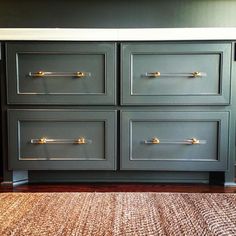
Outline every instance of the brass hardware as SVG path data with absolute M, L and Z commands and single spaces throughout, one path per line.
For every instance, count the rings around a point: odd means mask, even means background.
M 148 76 L 153 77 L 160 77 L 161 75 L 162 74 L 158 71 L 154 72 L 148 73 Z
M 191 144 L 200 144 L 200 140 L 199 140 L 195 138 L 191 138 L 193 139 L 189 139 L 191 140 Z
M 172 78 L 179 77 L 183 77 L 196 78 L 208 76 L 207 75 L 205 72 L 201 72 L 197 71 L 187 73 L 183 72 L 185 73 L 162 73 L 158 71 L 156 72 L 147 72 L 143 75 L 142 76 L 151 78 L 164 77 L 168 77 Z
M 198 140 L 197 138 L 185 139 L 181 140 L 167 139 L 160 139 L 156 137 L 155 137 L 151 138 L 152 139 L 141 141 L 145 144 L 184 144 L 188 145 L 205 144 L 208 142 L 205 140 Z
M 42 138 L 38 140 L 38 144 L 46 144 L 47 143 L 47 139 L 46 138 Z
M 160 141 L 157 137 L 153 137 L 151 141 L 152 144 L 159 144 L 160 142 Z
M 85 77 L 87 75 L 83 72 L 78 71 L 77 73 L 76 71 L 76 77 L 81 78 Z
M 47 144 L 48 143 L 48 139 L 46 138 L 42 138 L 38 139 L 31 139 L 31 143 L 34 144 Z
M 91 73 L 89 72 L 80 71 L 74 72 L 54 72 L 42 71 L 38 71 L 36 72 L 29 72 L 28 76 L 31 77 L 36 77 L 40 78 L 45 77 L 47 78 L 52 77 L 50 78 L 57 77 L 74 77 L 79 78 L 90 77 L 91 75 Z
M 41 71 L 37 71 L 39 72 L 34 73 L 34 77 L 44 77 L 45 76 L 45 72 Z
M 203 76 L 202 75 L 202 73 L 200 72 L 196 72 L 198 71 L 194 72 L 193 71 L 192 76 L 195 78 Z
M 86 142 L 85 138 L 82 137 L 78 139 L 75 141 L 75 143 L 80 144 L 86 144 Z
M 92 140 L 87 139 L 83 137 L 79 137 L 78 139 L 50 139 L 46 138 L 32 139 L 31 138 L 30 143 L 35 144 L 91 144 L 92 142 Z
M 47 139 L 45 138 L 41 138 L 37 140 L 37 144 L 43 144 L 47 143 Z M 32 139 L 31 142 L 32 144 Z

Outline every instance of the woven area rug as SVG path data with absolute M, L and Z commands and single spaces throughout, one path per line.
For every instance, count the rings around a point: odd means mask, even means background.
M 81 235 L 88 236 L 120 235 L 124 236 L 131 235 L 193 235 L 236 235 L 236 194 L 215 193 L 211 194 L 207 193 L 71 193 L 0 193 L 0 236 L 8 235 L 23 236 L 33 235 L 42 236 L 60 235 L 67 236 Z

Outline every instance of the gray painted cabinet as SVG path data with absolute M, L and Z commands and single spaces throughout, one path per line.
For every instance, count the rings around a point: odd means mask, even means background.
M 230 103 L 230 73 L 231 47 L 231 43 L 123 43 L 121 47 L 122 59 L 122 68 L 121 72 L 122 84 L 122 104 L 125 105 L 207 105 L 225 105 Z
M 116 43 L 33 43 L 26 42 L 24 43 L 18 43 L 10 42 L 6 44 L 7 64 L 7 73 L 8 95 L 7 99 L 9 104 L 69 104 L 92 105 L 96 104 L 105 105 L 111 105 L 116 103 L 116 68 L 115 62 L 116 58 Z
M 6 97 L 8 149 L 8 166 L 10 170 L 48 171 L 53 170 L 78 170 L 81 177 L 91 175 L 93 179 L 100 176 L 102 181 L 122 180 L 124 176 L 129 179 L 138 180 L 142 176 L 156 176 L 160 173 L 172 173 L 177 177 L 181 171 L 189 178 L 189 171 L 195 176 L 209 172 L 220 172 L 225 173 L 229 171 L 229 163 L 232 163 L 232 145 L 234 125 L 232 118 L 231 76 L 232 66 L 232 42 L 101 42 L 7 42 L 6 47 Z M 85 177 L 87 182 L 91 177 Z M 153 177 L 153 181 L 159 181 Z
M 65 170 L 70 170 L 74 169 L 79 170 L 112 170 L 116 169 L 116 112 L 108 110 L 104 111 L 95 111 L 91 110 L 87 111 L 69 110 L 8 110 L 9 154 L 9 168 L 15 170 Z
M 124 111 L 121 116 L 121 128 L 122 132 L 121 141 L 122 152 L 121 157 L 121 170 L 168 170 L 197 171 L 201 170 L 210 171 L 223 171 L 227 168 L 228 152 L 228 122 L 229 116 L 228 112 L 158 112 L 136 111 L 132 112 Z

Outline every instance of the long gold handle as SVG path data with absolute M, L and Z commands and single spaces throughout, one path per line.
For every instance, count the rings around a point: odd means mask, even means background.
M 159 71 L 155 71 L 157 72 L 147 72 L 143 75 L 146 77 L 152 78 L 163 77 L 187 77 L 196 78 L 205 77 L 206 75 L 206 73 L 205 72 L 193 71 L 195 72 L 185 73 L 162 73 Z
M 144 143 L 147 144 L 188 144 L 192 145 L 201 144 L 205 144 L 207 143 L 206 140 L 200 140 L 196 138 L 193 138 L 181 140 L 172 140 L 164 139 L 160 139 L 156 137 L 154 137 L 149 140 L 144 140 Z
M 29 72 L 28 76 L 31 77 L 37 78 L 54 77 L 70 77 L 81 78 L 90 77 L 92 73 L 83 71 L 71 72 L 54 72 L 42 71 L 38 71 L 36 72 Z
M 51 139 L 43 137 L 43 138 L 36 139 L 32 139 L 31 138 L 30 143 L 35 144 L 81 144 L 79 145 L 86 144 L 91 144 L 92 142 L 92 140 L 87 139 L 83 137 L 79 137 L 78 139 Z

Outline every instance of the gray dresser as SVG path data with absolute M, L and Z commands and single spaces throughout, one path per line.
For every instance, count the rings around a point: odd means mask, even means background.
M 234 53 L 234 44 L 230 41 L 129 42 L 13 42 L 4 43 L 6 72 L 4 78 L 6 88 L 5 103 L 7 129 L 3 135 L 8 139 L 6 150 L 9 171 L 29 171 L 29 181 L 113 181 L 172 182 L 208 182 L 219 176 L 224 183 L 224 174 L 232 174 L 229 165 L 234 158 L 232 154 L 232 143 L 234 139 L 234 117 L 232 97 L 232 80 Z

